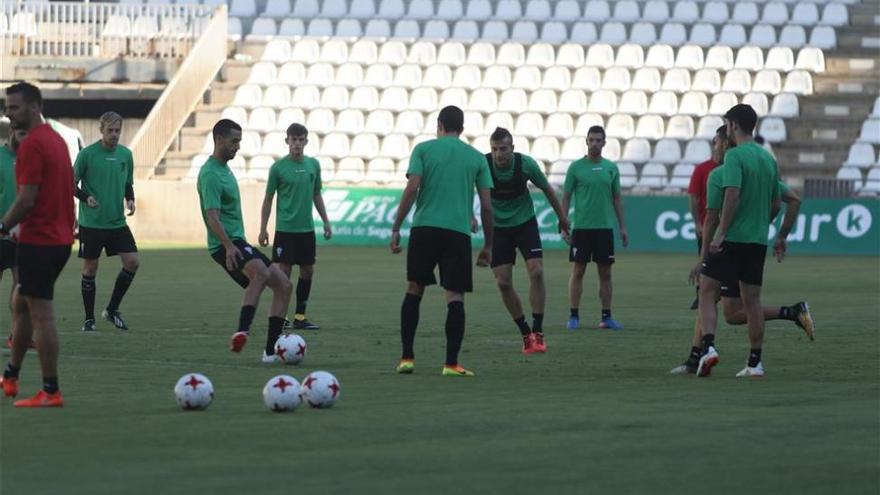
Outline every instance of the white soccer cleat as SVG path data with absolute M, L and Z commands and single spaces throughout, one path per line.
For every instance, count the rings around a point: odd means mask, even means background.
M 696 372 L 695 368 L 691 367 L 686 364 L 682 364 L 677 366 L 669 371 L 669 374 L 676 375 L 686 375 L 693 374 Z
M 275 363 L 281 363 L 282 359 L 276 354 L 272 354 L 270 355 L 265 353 L 265 350 L 262 356 L 262 363 L 272 364 Z
M 710 375 L 713 367 L 718 364 L 720 358 L 714 346 L 709 346 L 707 351 L 700 359 L 697 369 L 697 376 L 702 377 L 706 377 Z
M 735 375 L 737 377 L 754 377 L 758 378 L 763 377 L 765 373 L 761 361 L 755 367 L 751 367 L 747 366 Z

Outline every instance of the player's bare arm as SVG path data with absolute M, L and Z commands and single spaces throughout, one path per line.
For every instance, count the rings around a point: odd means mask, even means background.
M 563 195 L 561 203 L 561 208 L 563 212 L 565 212 L 567 218 L 567 214 L 570 210 L 571 195 L 570 192 L 563 192 Z M 566 243 L 570 244 L 570 232 L 566 233 L 567 232 L 562 232 L 562 238 Z
M 786 203 L 786 211 L 774 244 L 774 254 L 778 262 L 782 262 L 786 253 L 787 247 L 787 238 L 793 227 L 797 219 L 800 210 L 801 200 L 797 194 L 790 190 L 785 192 L 781 198 L 781 201 Z
M 329 219 L 327 215 L 325 206 L 322 195 L 320 192 L 314 194 L 313 201 L 316 209 L 319 215 L 322 220 L 323 226 L 323 234 L 325 239 L 327 240 L 331 239 L 332 235 L 332 228 Z
M 394 223 L 393 222 L 390 247 L 392 253 L 396 254 L 401 252 L 400 243 L 400 228 L 404 220 L 407 216 L 415 201 L 418 190 L 421 183 L 421 176 L 410 174 L 408 178 L 407 184 L 403 192 L 401 200 Z
M 489 266 L 491 262 L 491 251 L 492 247 L 494 230 L 493 221 L 493 213 L 491 203 L 491 190 L 487 188 L 480 188 L 478 191 L 481 206 L 480 210 L 482 225 L 484 236 L 484 245 L 478 256 L 477 263 L 478 266 Z
M 561 205 L 552 186 L 548 184 L 546 187 L 542 187 L 536 184 L 537 187 L 542 190 L 552 208 L 554 209 L 558 219 L 558 231 L 565 236 L 570 236 L 570 225 L 566 209 Z
M 209 209 L 206 213 L 208 226 L 221 242 L 224 247 L 226 256 L 226 267 L 232 272 L 238 268 L 239 261 L 243 260 L 243 255 L 227 235 L 220 221 L 218 209 Z
M 715 209 L 707 209 L 707 212 L 703 227 L 703 232 L 707 239 L 713 238 L 717 230 L 720 221 L 719 210 Z M 709 243 L 705 242 L 702 245 L 698 260 L 696 264 L 692 269 L 689 275 L 689 282 L 693 285 L 698 283 L 702 267 L 702 262 L 708 257 L 710 248 Z
M 624 247 L 627 247 L 629 242 L 628 233 L 625 224 L 622 196 L 618 193 L 613 195 L 613 203 L 615 214 L 617 218 L 620 232 L 621 241 Z
M 269 236 L 267 230 L 268 221 L 271 214 L 272 207 L 272 203 L 274 196 L 274 192 L 267 191 L 265 194 L 261 209 L 261 217 L 260 230 L 258 238 L 259 245 L 264 247 L 269 245 Z

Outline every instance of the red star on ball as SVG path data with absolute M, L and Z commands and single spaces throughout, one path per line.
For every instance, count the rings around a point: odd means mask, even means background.
M 339 391 L 339 387 L 338 383 L 334 381 L 329 386 L 328 384 L 328 388 L 332 391 L 332 397 L 336 397 Z
M 184 384 L 191 386 L 193 390 L 195 390 L 199 387 L 197 386 L 204 383 L 204 382 L 198 379 L 195 375 L 191 375 L 190 379 Z
M 276 349 L 276 353 L 283 361 L 284 357 L 284 356 L 287 351 L 287 349 L 283 347 L 277 347 Z
M 297 356 L 304 356 L 306 349 L 305 345 L 301 344 L 298 344 L 298 349 L 296 353 Z
M 293 383 L 287 381 L 282 377 L 283 378 L 279 378 L 277 382 L 273 385 L 274 388 L 278 388 L 280 389 L 282 393 L 284 393 L 286 388 L 289 387 L 293 385 Z
M 312 384 L 316 381 L 315 377 L 311 375 L 309 375 L 306 379 L 303 384 L 304 387 L 307 388 L 311 389 Z

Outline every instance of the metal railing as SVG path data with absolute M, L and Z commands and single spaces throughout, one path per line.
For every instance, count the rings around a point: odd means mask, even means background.
M 855 181 L 851 180 L 842 180 L 834 178 L 806 178 L 804 181 L 803 196 L 806 198 L 846 198 L 854 196 L 856 189 Z
M 3 0 L 0 4 L 0 55 L 23 56 L 115 58 L 120 57 L 148 57 L 183 58 L 188 54 L 203 32 L 214 8 L 200 5 L 146 5 L 79 2 L 30 2 Z
M 153 175 L 156 167 L 177 136 L 180 129 L 201 101 L 205 92 L 226 60 L 228 17 L 225 5 L 220 5 L 208 23 L 202 35 L 195 44 L 131 141 L 131 147 L 135 162 L 135 170 L 137 178 L 148 178 Z

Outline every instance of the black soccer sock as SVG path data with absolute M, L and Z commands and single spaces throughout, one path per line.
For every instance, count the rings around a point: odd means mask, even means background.
M 458 356 L 462 343 L 465 330 L 465 313 L 464 304 L 461 300 L 448 303 L 447 319 L 445 325 L 446 339 L 447 337 L 446 366 L 454 366 L 458 364 Z
M 702 352 L 704 353 L 707 351 L 710 346 L 714 347 L 714 339 L 715 335 L 713 334 L 707 334 L 702 336 L 702 345 L 703 343 Z
M 601 318 L 602 320 L 609 319 L 613 316 L 610 309 L 602 309 L 601 312 Z
M 761 361 L 761 357 L 762 349 L 751 349 L 748 360 L 748 367 L 756 367 Z
M 118 310 L 120 304 L 125 294 L 129 288 L 136 274 L 123 268 L 120 271 L 117 277 L 111 297 L 107 307 L 107 312 L 112 312 Z
M 420 305 L 421 297 L 413 294 L 407 293 L 403 300 L 401 308 L 401 332 L 402 354 L 402 359 L 414 359 L 414 341 L 419 319 Z
M 308 300 L 310 293 L 312 283 L 312 279 L 299 278 L 296 289 L 296 308 L 295 313 L 299 315 L 304 315 L 305 313 Z
M 238 332 L 249 332 L 252 323 L 255 315 L 256 306 L 250 305 L 246 305 L 241 307 L 239 324 L 238 328 Z
M 85 317 L 86 320 L 95 320 L 94 312 L 96 288 L 95 277 L 83 275 L 81 282 L 81 288 Z
M 268 317 L 268 328 L 266 345 L 265 349 L 266 355 L 273 355 L 275 352 L 275 345 L 282 332 L 285 321 L 284 317 Z
M 59 389 L 58 380 L 57 375 L 52 377 L 43 377 L 43 390 L 47 393 L 52 394 L 57 393 Z
M 785 306 L 780 306 L 778 314 L 779 319 L 792 321 L 795 320 L 795 312 L 793 307 Z
M 524 315 L 522 315 L 517 318 L 513 320 L 519 329 L 522 335 L 529 335 L 531 332 L 531 330 L 527 324 Z
M 696 346 L 692 346 L 689 356 L 685 363 L 687 365 L 693 367 L 697 366 L 702 355 L 701 348 Z
M 579 318 L 579 309 L 577 308 L 570 308 L 570 317 L 575 318 Z
M 18 378 L 20 371 L 20 367 L 14 367 L 11 363 L 7 363 L 6 367 L 3 372 L 3 378 Z
M 533 322 L 532 331 L 535 333 L 543 333 L 543 321 L 544 313 L 532 313 L 533 318 Z

